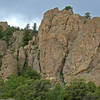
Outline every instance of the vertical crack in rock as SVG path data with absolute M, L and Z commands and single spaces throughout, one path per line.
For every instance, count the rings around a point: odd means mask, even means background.
M 23 66 L 18 66 L 23 68 L 19 68 L 20 72 L 21 75 L 22 73 L 22 72 L 27 66 L 28 68 L 28 56 L 26 50 L 25 53 L 25 60 Z
M 64 67 L 67 55 L 67 53 L 66 53 L 64 58 L 63 59 L 61 64 L 60 77 L 61 84 L 64 85 L 65 81 L 64 83 L 63 71 L 63 67 Z
M 66 30 L 66 25 L 68 24 L 69 16 L 68 17 L 65 23 L 65 27 L 64 30 Z
M 21 71 L 20 73 L 19 62 L 19 50 L 18 48 L 16 57 L 17 63 L 18 75 L 20 75 Z
M 63 87 L 65 83 L 63 74 L 63 70 L 66 60 L 67 57 L 69 53 L 68 46 L 69 43 L 67 41 L 67 50 L 65 52 L 65 56 L 62 61 L 61 65 L 60 76 L 60 80 Z
M 39 67 L 40 73 L 42 73 L 40 61 L 40 51 L 39 49 L 38 55 Z
M 32 69 L 34 66 L 33 67 L 34 60 L 34 56 L 32 56 Z

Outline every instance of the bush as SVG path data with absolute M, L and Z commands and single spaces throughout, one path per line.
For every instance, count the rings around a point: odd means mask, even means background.
M 32 38 L 32 37 L 29 30 L 25 30 L 23 35 L 22 42 L 22 46 L 25 47 L 23 46 L 28 45 L 29 40 L 33 39 Z
M 100 87 L 98 87 L 93 95 L 94 99 L 95 100 L 100 100 Z
M 3 39 L 4 40 L 6 41 L 7 45 L 9 45 L 9 41 L 13 34 L 13 32 L 12 28 L 8 27 L 8 29 L 3 33 L 5 33 Z
M 40 81 L 40 76 L 37 72 L 32 70 L 33 69 L 27 68 L 26 68 L 23 73 L 23 74 L 19 76 L 15 75 L 11 75 L 5 83 L 2 81 L 0 81 L 0 87 L 1 85 L 0 89 L 2 93 L 0 96 L 0 98 L 6 99 L 11 98 L 15 98 L 17 94 L 18 95 L 22 95 L 18 93 L 23 93 L 23 92 L 28 94 L 29 91 L 29 93 L 34 91 L 31 91 L 31 88 L 32 90 L 34 83 L 36 87 L 36 81 L 38 86 L 36 88 L 40 90 L 41 87 L 41 92 L 43 88 L 43 91 L 46 90 L 47 83 L 48 84 L 50 83 L 47 81 L 42 81 L 44 80 Z M 28 100 L 28 99 L 18 99 L 21 100 Z M 23 96 L 19 98 L 25 98 Z M 24 94 L 26 95 L 26 97 L 30 95 L 28 95 Z M 46 86 L 43 85 L 44 83 L 45 85 Z M 20 89 L 20 91 L 16 91 L 19 90 Z M 32 100 L 30 98 L 29 100 Z M 38 83 L 39 82 L 41 83 Z
M 40 79 L 41 78 L 39 73 L 38 73 L 32 69 L 28 67 L 27 67 L 23 70 L 22 75 L 23 77 L 32 79 L 36 80 L 34 79 Z
M 0 98 L 2 94 L 3 93 L 4 83 L 3 79 L 0 77 Z
M 100 100 L 100 87 L 97 88 L 95 84 L 93 82 L 89 82 L 87 84 L 84 80 L 80 79 L 74 79 L 71 83 L 71 84 L 64 87 L 61 87 L 60 83 L 52 87 L 51 86 L 50 82 L 47 80 L 43 80 L 41 79 L 39 74 L 28 68 L 26 68 L 23 73 L 23 74 L 19 76 L 15 75 L 11 75 L 5 83 L 1 78 L 0 81 L 0 99 L 4 99 L 13 98 L 17 100 L 86 100 Z
M 82 98 L 82 97 L 86 96 L 87 92 L 87 86 L 84 80 L 80 80 L 76 79 L 72 81 L 71 85 L 66 87 L 65 91 L 66 93 L 64 98 L 66 99 L 64 100 L 81 100 Z
M 33 36 L 37 36 L 38 32 L 36 28 L 37 28 L 36 23 L 34 23 L 33 30 L 30 29 L 30 26 L 31 25 L 27 24 L 24 30 L 24 33 L 22 41 L 22 45 L 21 46 L 29 45 L 28 44 L 29 40 L 33 40 L 32 39 Z
M 96 87 L 95 83 L 94 83 L 90 81 L 90 82 L 87 83 L 87 88 L 89 92 L 95 92 L 96 91 Z
M 4 34 L 3 33 L 3 29 L 1 25 L 0 26 L 0 39 L 2 39 Z
M 16 92 L 15 93 L 16 87 L 17 89 L 20 85 L 25 84 L 25 78 L 21 76 L 11 75 L 8 80 L 4 83 L 3 90 L 3 92 L 1 96 L 3 98 L 13 98 L 15 96 Z
M 16 89 L 16 98 L 15 96 L 16 100 L 47 100 L 46 97 L 47 99 L 47 94 L 49 91 L 50 85 L 49 81 L 45 80 L 34 80 L 36 81 L 32 80 L 28 80 L 26 84 L 21 86 L 20 87 Z
M 64 100 L 64 89 L 58 84 L 54 87 L 53 91 L 52 89 L 48 95 L 48 99 L 46 100 Z
M 9 27 L 4 31 L 1 25 L 0 27 L 0 39 L 5 40 L 8 46 L 9 44 L 9 40 L 10 40 L 12 36 L 14 31 L 16 31 L 13 27 Z
M 87 18 L 91 18 L 90 13 L 88 12 L 86 13 L 85 14 L 86 19 Z
M 70 6 L 66 6 L 65 9 L 66 10 L 72 10 L 74 9 Z

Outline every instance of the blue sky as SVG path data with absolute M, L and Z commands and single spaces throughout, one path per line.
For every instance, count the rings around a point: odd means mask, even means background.
M 72 6 L 75 13 L 80 13 L 78 14 L 84 15 L 84 13 L 89 12 L 91 13 L 91 16 L 100 16 L 100 0 L 0 0 L 0 20 L 3 21 L 7 21 L 10 25 L 23 27 L 28 23 L 32 24 L 31 25 L 35 22 L 37 22 L 37 23 L 39 27 L 39 23 L 40 24 L 43 17 L 44 12 L 45 12 L 50 9 L 57 7 L 61 10 L 62 9 L 66 6 L 70 5 L 71 6 Z

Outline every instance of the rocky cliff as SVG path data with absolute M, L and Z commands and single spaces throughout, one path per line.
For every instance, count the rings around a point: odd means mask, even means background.
M 70 81 L 74 78 L 80 78 L 84 79 L 88 81 L 93 81 L 98 85 L 100 85 L 100 79 L 99 81 L 100 75 L 100 18 L 98 17 L 91 18 L 87 18 L 84 16 L 80 16 L 79 14 L 75 14 L 70 10 L 64 10 L 60 11 L 56 8 L 45 12 L 44 17 L 40 26 L 38 36 L 33 36 L 33 39 L 29 41 L 28 45 L 24 46 L 25 47 L 20 47 L 21 41 L 22 43 L 23 32 L 19 31 L 15 31 L 11 39 L 11 44 L 8 48 L 4 40 L 0 40 L 0 55 L 2 52 L 2 57 L 0 58 L 0 62 L 2 62 L 1 70 L 2 74 L 2 77 L 5 79 L 11 75 L 12 74 L 17 74 L 23 70 L 23 66 L 24 66 L 26 62 L 28 62 L 28 66 L 39 72 L 44 78 L 49 79 L 53 82 L 58 82 L 62 83 L 65 82 L 70 83 Z
M 47 77 L 52 80 L 57 81 L 64 81 L 69 83 L 73 78 L 82 78 L 88 81 L 94 81 L 97 85 L 100 84 L 100 79 L 99 81 L 100 75 L 100 30 L 100 18 L 98 17 L 92 18 L 92 19 L 81 16 L 78 14 L 72 14 L 74 13 L 70 10 L 65 10 L 59 11 L 58 8 L 56 8 L 46 12 L 44 15 L 44 17 L 39 29 L 39 37 L 40 57 L 40 63 L 42 71 L 42 72 L 46 73 Z

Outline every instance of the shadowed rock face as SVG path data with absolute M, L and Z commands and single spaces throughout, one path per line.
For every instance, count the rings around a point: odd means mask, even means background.
M 63 75 L 64 82 L 65 81 L 69 83 L 73 78 L 83 78 L 87 80 L 88 81 L 94 81 L 97 85 L 100 84 L 100 79 L 99 81 L 100 73 L 99 75 L 100 70 L 100 66 L 99 62 L 100 58 L 99 54 L 100 40 L 100 18 L 98 17 L 96 17 L 92 19 L 88 19 L 77 14 L 72 14 L 74 13 L 70 10 L 64 10 L 60 11 L 56 8 L 46 12 L 43 19 L 39 29 L 39 36 L 40 56 L 40 60 L 41 68 L 43 73 L 46 73 L 46 77 L 54 81 L 61 81 L 61 72 Z

